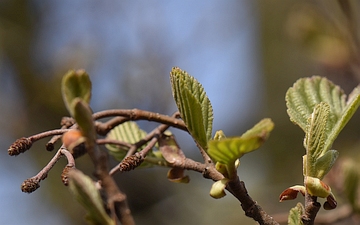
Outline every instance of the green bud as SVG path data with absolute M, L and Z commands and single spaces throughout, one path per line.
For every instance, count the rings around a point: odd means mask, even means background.
M 216 199 L 218 199 L 224 197 L 226 195 L 225 191 L 226 185 L 230 180 L 226 178 L 225 178 L 218 181 L 213 184 L 211 189 L 210 192 L 210 196 Z
M 308 192 L 310 195 L 319 197 L 323 198 L 327 198 L 331 193 L 331 188 L 319 179 L 317 178 L 307 176 L 305 179 L 306 188 Z

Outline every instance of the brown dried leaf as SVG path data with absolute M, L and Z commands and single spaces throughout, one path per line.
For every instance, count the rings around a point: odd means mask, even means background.
M 174 167 L 169 170 L 167 174 L 167 178 L 171 181 L 177 183 L 189 183 L 190 179 L 188 175 L 184 176 L 184 169 L 176 167 Z
M 184 163 L 186 157 L 185 156 L 183 152 L 180 148 L 175 139 L 173 135 L 168 136 L 163 134 L 159 140 L 159 144 L 160 150 L 163 156 L 167 162 L 171 164 L 180 165 L 183 163 Z

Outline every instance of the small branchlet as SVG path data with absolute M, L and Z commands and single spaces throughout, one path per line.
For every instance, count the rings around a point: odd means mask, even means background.
M 68 163 L 63 172 L 62 176 L 61 176 L 64 183 L 66 186 L 67 180 L 67 175 L 70 170 L 70 169 L 75 168 L 75 163 L 74 158 L 70 152 L 64 148 L 63 147 L 59 149 L 55 155 L 45 167 L 36 175 L 24 181 L 21 186 L 21 189 L 23 192 L 30 193 L 34 191 L 40 187 L 40 181 L 45 179 L 52 168 L 61 157 L 64 156 L 67 158 Z
M 67 186 L 68 186 L 68 176 L 69 172 L 73 169 L 75 169 L 75 162 L 73 154 L 72 154 L 67 150 L 64 148 L 60 148 L 60 150 L 59 150 L 63 156 L 64 155 L 67 159 L 68 163 L 63 170 L 62 174 L 61 175 L 61 179 L 64 185 Z
M 8 154 L 11 156 L 16 155 L 20 155 L 18 154 L 23 153 L 31 148 L 33 142 L 31 138 L 30 138 L 23 137 L 18 139 L 12 144 L 11 145 L 8 150 Z
M 54 130 L 47 131 L 28 137 L 23 137 L 18 139 L 10 146 L 8 150 L 8 154 L 11 156 L 16 155 L 20 155 L 18 154 L 23 153 L 31 148 L 32 144 L 37 141 L 44 138 L 51 136 L 57 135 L 61 135 L 66 132 L 70 130 L 68 129 L 56 129 Z M 49 151 L 51 151 L 53 147 L 53 143 L 52 145 L 51 143 L 45 147 Z

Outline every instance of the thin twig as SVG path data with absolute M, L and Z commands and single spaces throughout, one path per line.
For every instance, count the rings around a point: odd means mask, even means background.
M 62 147 L 58 150 L 60 150 L 61 154 L 65 156 L 68 162 L 67 166 L 70 166 L 75 167 L 75 160 L 73 156 L 68 150 L 63 147 Z
M 124 171 L 126 171 L 133 169 L 141 164 L 149 151 L 155 146 L 158 140 L 159 136 L 169 128 L 169 125 L 163 124 L 161 124 L 150 132 L 143 138 L 134 144 L 131 144 L 130 148 L 129 149 L 122 162 L 121 162 L 110 170 L 110 175 L 114 175 L 117 172 L 123 171 L 123 170 L 120 169 L 123 168 L 124 164 L 126 165 Z M 139 148 L 145 144 L 146 143 L 148 144 L 140 151 L 136 157 L 132 157 L 131 161 L 132 160 L 136 160 L 137 161 L 136 165 L 129 162 L 129 157 L 133 155 L 137 150 Z M 172 117 L 174 117 L 178 116 L 178 113 L 174 113 Z
M 30 138 L 32 142 L 34 142 L 44 138 L 56 135 L 61 135 L 70 130 L 72 129 L 53 129 L 55 130 L 51 130 L 36 134 L 29 137 Z
M 134 109 L 113 109 L 111 110 L 106 110 L 95 113 L 93 115 L 94 120 L 97 120 L 102 118 L 111 117 L 117 117 L 115 116 L 125 117 L 132 121 L 139 120 L 146 120 L 160 123 L 168 125 L 177 128 L 181 130 L 188 131 L 186 126 L 184 122 L 181 120 L 171 116 L 161 114 L 148 111 L 144 110 Z
M 123 141 L 111 139 L 107 139 L 107 138 L 105 139 L 97 139 L 96 141 L 97 145 L 102 145 L 111 144 L 120 146 L 124 148 L 130 149 L 130 148 L 134 145 Z
M 138 152 L 134 155 L 130 154 L 132 155 L 127 156 L 117 165 L 110 170 L 109 174 L 112 176 L 117 172 L 126 171 L 132 170 L 141 164 L 146 156 L 146 155 L 156 144 L 158 140 L 158 136 L 155 135 L 148 143 L 145 148 Z M 135 162 L 136 160 L 136 164 Z
M 95 125 L 96 127 L 96 132 L 100 135 L 104 136 L 115 127 L 118 125 L 128 121 L 130 121 L 130 119 L 126 117 L 117 116 L 105 122 L 102 122 L 96 121 Z
M 49 172 L 56 163 L 62 156 L 61 150 L 60 148 L 57 152 L 45 167 L 36 175 L 24 181 L 22 185 L 21 186 L 22 191 L 25 192 L 30 193 L 34 191 L 38 188 L 40 187 L 40 181 L 45 179 L 47 176 Z

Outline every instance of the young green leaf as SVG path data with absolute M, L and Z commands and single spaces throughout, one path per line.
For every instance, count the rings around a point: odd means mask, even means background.
M 80 171 L 76 169 L 72 169 L 68 174 L 69 181 L 69 185 L 70 189 L 79 202 L 84 206 L 88 213 L 87 218 L 91 224 L 98 225 L 115 225 L 115 222 L 111 220 L 111 219 L 106 212 L 104 208 L 104 205 L 99 192 L 91 178 L 85 175 Z
M 326 149 L 330 149 L 333 143 L 341 131 L 345 126 L 351 118 L 356 111 L 360 105 L 360 86 L 357 86 L 351 93 L 349 96 L 345 106 L 342 110 L 342 114 L 341 115 L 338 119 L 336 123 L 329 132 L 327 141 L 325 143 L 325 147 Z
M 90 102 L 91 94 L 91 89 L 92 85 L 89 77 L 85 70 L 81 70 L 73 71 L 75 70 L 71 70 L 66 73 L 62 79 L 62 85 L 61 87 L 63 99 L 66 106 L 71 115 L 73 116 L 73 112 L 72 103 L 75 98 L 79 98 L 81 99 L 88 104 Z
M 326 152 L 324 149 L 324 144 L 326 137 L 326 133 L 325 131 L 328 120 L 329 112 L 330 108 L 328 104 L 323 101 L 315 106 L 314 110 L 310 117 L 308 121 L 306 132 L 305 142 L 304 143 L 307 150 L 308 162 L 311 160 L 315 160 L 314 161 Z
M 330 115 L 330 122 L 328 126 L 328 131 L 332 125 L 333 126 L 340 117 L 346 104 L 346 96 L 340 88 L 340 87 L 335 85 L 330 81 L 324 78 L 318 76 L 314 76 L 310 78 L 301 78 L 287 91 L 286 96 L 286 104 L 288 109 L 287 111 L 290 117 L 291 121 L 298 125 L 306 132 L 306 127 L 308 119 L 312 113 L 315 106 L 321 102 L 325 102 L 329 104 L 331 112 Z
M 92 116 L 92 112 L 88 104 L 89 103 L 84 102 L 81 98 L 74 98 L 72 102 L 71 107 L 73 112 L 73 116 L 77 123 L 83 136 L 85 137 L 89 140 L 94 140 L 95 142 L 96 134 L 93 117 Z
M 325 158 L 323 158 L 321 158 L 324 154 L 327 153 L 327 149 L 324 149 L 324 144 L 327 137 L 326 134 L 326 127 L 328 122 L 330 107 L 327 103 L 321 102 L 315 106 L 314 110 L 309 119 L 306 130 L 306 134 L 304 143 L 306 150 L 306 164 L 303 166 L 306 166 L 306 176 L 316 177 L 320 179 L 325 175 L 324 172 L 328 172 L 336 158 L 335 158 L 333 162 L 323 159 L 329 159 L 327 158 L 334 159 L 328 153 Z M 322 177 L 317 176 L 321 170 Z M 317 164 L 317 161 L 320 157 L 321 159 Z
M 181 117 L 184 121 L 190 133 L 193 137 L 200 145 L 202 147 L 206 150 L 207 143 L 211 138 L 212 133 L 213 113 L 212 107 L 210 101 L 207 96 L 202 86 L 195 78 L 191 76 L 186 72 L 175 66 L 170 73 L 170 78 L 172 89 L 173 96 L 180 113 Z
M 133 144 L 139 141 L 145 137 L 147 133 L 143 130 L 139 128 L 139 127 L 136 122 L 131 121 L 127 121 L 127 122 L 121 124 L 115 127 L 108 133 L 106 138 L 108 139 L 122 141 L 128 143 Z M 120 161 L 125 157 L 126 153 L 129 149 L 126 147 L 120 145 L 108 144 L 107 143 L 106 147 L 109 151 L 109 152 L 116 160 Z
M 238 158 L 242 157 L 245 154 L 259 148 L 268 137 L 274 126 L 273 122 L 269 119 L 263 119 L 251 129 L 246 132 L 240 137 L 227 138 L 223 138 L 218 140 L 210 140 L 208 144 L 208 153 L 212 159 L 223 164 L 230 165 L 232 166 Z
M 311 115 L 316 105 L 322 102 L 326 103 L 330 106 L 327 125 L 325 129 L 326 137 L 324 144 L 324 150 L 329 150 L 337 136 L 347 123 L 360 105 L 360 87 L 355 88 L 349 96 L 348 100 L 346 102 L 346 96 L 341 88 L 325 78 L 314 76 L 310 78 L 301 78 L 286 92 L 286 104 L 288 109 L 287 111 L 292 122 L 298 125 L 306 132 L 308 123 L 308 119 Z
M 338 158 L 339 152 L 335 150 L 329 150 L 323 155 L 316 160 L 314 166 L 315 170 L 314 173 L 314 177 L 321 179 L 327 174 L 334 164 L 337 158 Z
M 293 208 L 290 210 L 288 218 L 288 225 L 303 225 L 302 219 L 301 218 L 305 211 L 303 205 L 301 203 L 297 203 L 297 205 Z

